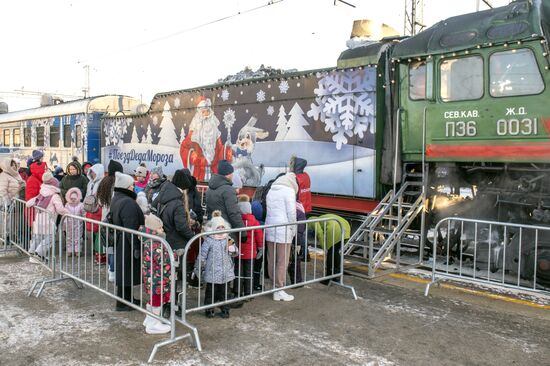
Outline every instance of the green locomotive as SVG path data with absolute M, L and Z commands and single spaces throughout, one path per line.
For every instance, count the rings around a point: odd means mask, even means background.
M 550 60 L 548 42 L 550 34 L 550 1 L 517 0 L 504 7 L 458 16 L 442 21 L 413 37 L 402 39 L 385 39 L 381 43 L 343 52 L 339 59 L 339 67 L 358 67 L 376 62 L 379 80 L 378 127 L 384 119 L 384 139 L 378 143 L 383 154 L 380 164 L 381 192 L 385 184 L 394 187 L 425 173 L 427 227 L 432 227 L 442 218 L 452 216 L 545 226 L 550 224 L 550 94 L 546 86 L 550 81 Z M 534 240 L 517 248 L 517 240 L 512 239 L 508 253 L 519 253 L 505 260 L 529 264 L 530 268 L 515 269 L 525 278 L 532 276 L 535 260 L 538 268 L 538 282 L 550 286 L 550 238 L 541 235 L 538 239 L 538 257 L 532 259 Z M 460 253 L 467 253 L 463 234 L 453 239 Z M 494 247 L 493 261 L 497 261 L 499 248 L 500 244 Z M 498 271 L 499 263 L 491 263 L 491 271 Z M 432 239 L 442 233 L 431 233 Z

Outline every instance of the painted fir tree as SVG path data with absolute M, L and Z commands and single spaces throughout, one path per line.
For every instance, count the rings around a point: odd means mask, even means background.
M 185 140 L 186 135 L 185 130 L 183 125 L 180 132 L 180 144 L 183 143 L 184 138 Z
M 286 115 L 285 107 L 282 104 L 279 110 L 276 130 L 277 134 L 275 140 L 276 141 L 280 141 L 284 140 L 286 135 L 288 131 Z
M 148 144 L 152 144 L 152 133 L 150 123 L 147 128 L 147 129 L 145 137 L 144 143 Z
M 308 132 L 304 128 L 304 126 L 308 126 L 309 124 L 305 118 L 304 113 L 302 109 L 296 102 L 289 113 L 289 117 L 287 125 L 288 127 L 288 131 L 284 139 L 285 140 L 302 140 L 311 141 L 312 139 Z
M 179 147 L 177 136 L 174 124 L 172 120 L 172 114 L 170 110 L 170 106 L 168 102 L 165 102 L 164 109 L 162 114 L 162 118 L 159 125 L 160 125 L 161 129 L 158 135 L 159 142 L 158 143 L 159 145 L 164 146 Z
M 133 129 L 133 133 L 132 134 L 130 143 L 135 144 L 139 144 L 141 142 L 137 134 L 137 127 L 134 123 Z

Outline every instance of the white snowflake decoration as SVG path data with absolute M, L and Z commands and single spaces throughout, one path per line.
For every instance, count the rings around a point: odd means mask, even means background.
M 176 109 L 180 107 L 181 103 L 180 98 L 176 98 L 174 101 L 174 106 Z
M 274 114 L 274 108 L 271 104 L 270 107 L 269 105 L 267 109 L 267 113 L 270 117 L 271 116 Z
M 362 139 L 367 129 L 373 134 L 375 125 L 374 121 L 375 89 L 375 72 L 371 70 L 359 70 L 355 71 L 339 71 L 328 73 L 321 73 L 316 76 L 320 78 L 318 88 L 314 90 L 316 96 L 315 103 L 311 103 L 311 109 L 307 112 L 308 116 L 325 124 L 325 131 L 330 131 L 333 135 L 332 139 L 336 143 L 336 147 L 339 151 L 343 144 L 347 144 L 349 138 L 355 135 Z
M 227 101 L 229 98 L 230 94 L 228 90 L 226 89 L 224 89 L 221 94 L 221 97 L 223 101 Z
M 153 121 L 153 125 L 157 126 L 159 122 L 158 119 L 157 115 L 156 117 L 155 115 L 152 120 Z
M 231 129 L 234 124 L 235 120 L 236 122 L 235 111 L 230 108 L 228 108 L 228 109 L 224 111 L 223 121 L 226 128 L 227 129 Z
M 127 132 L 127 128 L 131 121 L 131 119 L 123 118 L 117 119 L 106 119 L 104 123 L 104 131 L 107 146 L 112 145 L 119 145 L 123 143 L 123 138 Z M 84 124 L 82 124 L 82 131 L 84 136 Z M 87 125 L 86 128 L 87 131 Z
M 256 95 L 257 99 L 258 102 L 262 102 L 266 100 L 266 94 L 263 90 L 259 90 Z
M 279 89 L 281 94 L 286 94 L 289 89 L 289 85 L 287 80 L 282 80 L 280 84 L 279 85 Z

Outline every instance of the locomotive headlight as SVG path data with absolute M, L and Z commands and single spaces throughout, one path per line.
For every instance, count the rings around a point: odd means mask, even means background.
M 435 171 L 436 177 L 439 178 L 444 178 L 448 176 L 450 172 L 448 167 L 437 167 Z

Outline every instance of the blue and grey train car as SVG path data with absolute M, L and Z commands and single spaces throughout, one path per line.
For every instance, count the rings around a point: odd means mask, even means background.
M 38 149 L 44 151 L 44 161 L 51 167 L 58 165 L 65 167 L 75 155 L 82 161 L 99 162 L 101 158 L 101 145 L 102 117 L 113 116 L 128 113 L 136 109 L 140 101 L 127 96 L 107 95 L 73 101 L 31 109 L 2 114 L 0 114 L 0 158 L 8 157 L 19 158 L 24 165 L 26 161 L 30 156 L 33 150 Z

